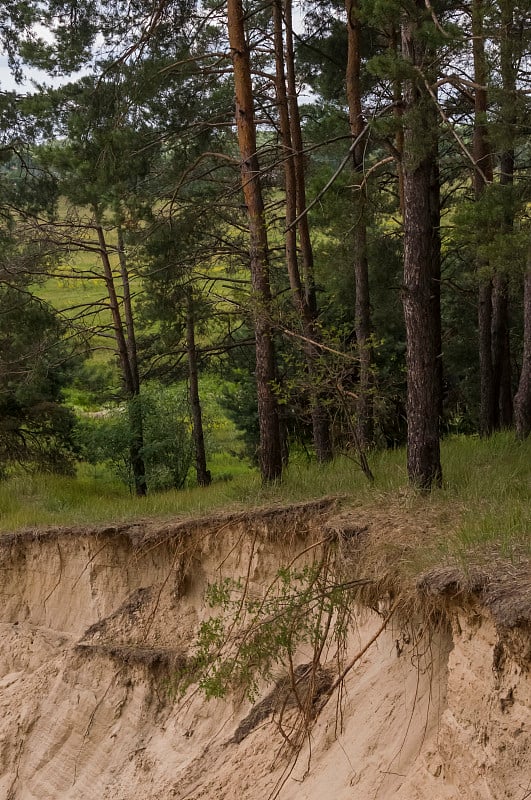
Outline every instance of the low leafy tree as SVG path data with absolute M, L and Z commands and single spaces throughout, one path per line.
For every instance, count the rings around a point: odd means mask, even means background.
M 178 387 L 164 388 L 157 384 L 151 384 L 143 389 L 138 401 L 142 416 L 144 439 L 142 454 L 146 468 L 146 476 L 152 490 L 179 489 L 184 486 L 191 465 L 193 452 L 190 424 L 188 418 L 188 409 L 185 397 Z M 107 464 L 132 491 L 134 487 L 133 466 L 131 460 L 131 440 L 132 434 L 128 409 L 122 406 L 97 415 L 85 417 L 79 424 L 77 434 L 81 457 L 91 464 Z

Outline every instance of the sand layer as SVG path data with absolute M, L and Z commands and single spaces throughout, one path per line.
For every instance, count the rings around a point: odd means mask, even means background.
M 270 701 L 272 685 L 264 685 L 255 707 L 238 691 L 224 700 L 207 700 L 192 687 L 183 699 L 174 692 L 175 676 L 187 659 L 201 621 L 209 614 L 203 598 L 207 584 L 224 576 L 246 576 L 250 590 L 260 593 L 279 567 L 320 539 L 333 506 L 325 502 L 185 523 L 123 525 L 96 530 L 65 530 L 21 533 L 0 539 L 0 624 L 3 646 L 0 652 L 0 798 L 7 800 L 200 800 L 263 800 L 277 795 L 282 800 L 523 800 L 531 796 L 531 684 L 528 671 L 531 648 L 531 628 L 522 619 L 503 629 L 487 607 L 470 596 L 446 605 L 438 628 L 427 629 L 420 609 L 418 619 L 394 617 L 348 673 L 340 691 L 334 692 L 296 751 L 286 741 L 299 722 L 295 707 Z M 363 650 L 381 628 L 386 603 L 378 610 L 356 609 L 345 660 Z M 323 692 L 336 678 L 332 661 L 323 666 Z M 280 667 L 276 688 L 285 685 Z M 299 663 L 312 656 L 301 649 Z

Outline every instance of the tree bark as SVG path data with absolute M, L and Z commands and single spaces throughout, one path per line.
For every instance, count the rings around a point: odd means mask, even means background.
M 120 222 L 117 223 L 117 234 L 118 252 L 123 290 L 123 299 L 125 322 L 127 334 L 127 349 L 131 370 L 132 381 L 137 392 L 140 390 L 140 383 L 138 363 L 138 357 L 131 294 L 129 272 L 125 251 L 125 245 L 122 227 Z
M 359 361 L 359 398 L 357 402 L 357 417 L 356 426 L 359 445 L 364 449 L 368 448 L 373 439 L 372 375 L 373 354 L 371 340 L 372 329 L 370 307 L 369 274 L 367 252 L 366 193 L 362 186 L 363 176 L 363 156 L 365 141 L 361 140 L 353 152 L 354 215 L 353 226 L 353 259 L 355 286 L 355 329 Z M 346 90 L 349 113 L 350 129 L 354 141 L 359 137 L 365 126 L 361 103 L 361 24 L 359 18 L 358 0 L 346 0 L 348 48 L 346 79 Z
M 236 121 L 241 162 L 242 188 L 247 209 L 250 239 L 250 266 L 253 295 L 253 311 L 256 346 L 256 374 L 260 443 L 260 464 L 262 479 L 267 483 L 281 478 L 282 466 L 278 405 L 274 392 L 275 368 L 275 357 L 270 319 L 271 307 L 271 293 L 269 279 L 269 259 L 267 235 L 258 159 L 256 149 L 256 132 L 249 48 L 245 37 L 244 16 L 241 0 L 228 0 L 227 7 L 228 33 L 234 71 L 234 80 L 236 99 Z
M 286 50 L 286 62 L 287 96 L 290 132 L 292 144 L 296 186 L 296 209 L 299 220 L 297 224 L 299 235 L 303 269 L 302 271 L 306 303 L 315 321 L 319 315 L 315 282 L 313 248 L 311 240 L 308 215 L 303 213 L 307 207 L 304 150 L 296 81 L 295 58 L 292 16 L 292 0 L 285 0 Z
M 295 54 L 292 15 L 292 0 L 285 0 L 286 50 L 286 65 L 289 119 L 295 171 L 296 191 L 296 209 L 299 220 L 297 224 L 302 260 L 303 290 L 309 318 L 308 337 L 319 344 L 322 340 L 322 335 L 318 324 L 319 311 L 315 281 L 313 248 L 311 240 L 308 215 L 303 213 L 307 206 L 304 149 L 296 83 Z M 316 372 L 315 363 L 319 357 L 319 348 L 315 347 L 312 352 L 313 375 L 316 376 L 316 391 L 312 403 L 312 421 L 314 441 L 318 461 L 322 463 L 332 460 L 333 450 L 329 416 L 326 407 L 326 393 L 317 389 L 322 379 Z
M 211 484 L 212 477 L 207 467 L 202 412 L 199 391 L 197 352 L 195 338 L 195 324 L 192 289 L 188 287 L 186 291 L 186 335 L 189 379 L 189 392 L 192 420 L 192 434 L 194 443 L 196 475 L 199 486 L 207 486 Z
M 493 306 L 493 375 L 495 390 L 498 399 L 496 424 L 498 428 L 509 428 L 514 422 L 514 411 L 512 397 L 512 384 L 509 328 L 510 324 L 510 311 L 507 273 L 495 276 L 494 281 Z M 516 88 L 516 73 L 513 62 L 515 49 L 513 15 L 514 4 L 505 0 L 500 3 L 501 24 L 500 29 L 500 68 L 502 81 L 501 108 L 504 141 L 500 158 L 500 185 L 506 187 L 510 190 L 514 182 L 515 159 L 514 146 L 514 132 L 516 128 L 515 98 Z M 511 205 L 507 203 L 501 223 L 503 231 L 509 234 L 513 231 L 514 221 Z
M 531 247 L 529 247 L 527 259 L 527 268 L 524 280 L 524 325 L 523 348 L 523 356 L 518 389 L 514 401 L 514 411 L 517 437 L 522 440 L 528 437 L 531 432 Z
M 442 484 L 439 435 L 440 389 L 440 321 L 437 317 L 440 312 L 440 241 L 439 234 L 440 212 L 438 197 L 437 111 L 421 78 L 411 77 L 404 82 L 405 111 L 404 116 L 404 276 L 403 303 L 406 329 L 407 365 L 408 475 L 411 483 L 425 491 Z M 418 35 L 425 7 L 421 0 L 416 0 L 416 13 L 405 18 L 402 28 L 402 46 L 404 58 L 426 75 L 433 55 Z
M 478 298 L 478 332 L 480 379 L 480 416 L 479 423 L 481 436 L 485 437 L 491 435 L 495 427 L 496 411 L 496 397 L 494 389 L 492 354 L 492 281 L 483 279 L 480 284 Z
M 493 278 L 491 335 L 493 380 L 493 392 L 495 400 L 494 416 L 496 429 L 503 429 L 511 426 L 513 422 L 513 412 L 511 382 L 511 364 L 509 330 L 509 309 L 508 286 L 506 277 L 498 273 Z
M 501 112 L 505 140 L 500 159 L 500 183 L 509 187 L 513 185 L 515 164 L 514 135 L 517 120 L 515 111 L 516 89 L 516 74 L 515 61 L 522 49 L 521 39 L 516 45 L 518 35 L 514 23 L 514 4 L 509 0 L 501 0 L 500 5 L 501 22 L 500 31 L 500 69 L 502 81 Z M 523 308 L 523 316 L 524 322 L 522 363 L 517 391 L 514 400 L 514 419 L 517 438 L 523 440 L 531 434 L 531 246 L 528 247 L 526 270 L 524 275 Z M 506 228 L 512 228 L 514 219 L 508 214 L 505 221 Z M 522 28 L 518 37 L 522 37 Z

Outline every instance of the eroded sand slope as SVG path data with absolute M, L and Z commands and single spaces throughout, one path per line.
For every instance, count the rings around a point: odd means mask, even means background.
M 276 793 L 284 800 L 392 800 L 525 800 L 531 791 L 531 693 L 529 675 L 531 640 L 529 624 L 518 619 L 505 631 L 490 611 L 469 597 L 446 608 L 447 623 L 427 636 L 422 620 L 393 620 L 348 674 L 341 694 L 334 694 L 319 716 L 295 762 L 271 714 L 236 742 L 233 735 L 252 707 L 242 696 L 208 702 L 192 689 L 183 700 L 172 693 L 172 678 L 193 642 L 197 626 L 206 613 L 203 597 L 207 583 L 224 575 L 246 575 L 259 592 L 278 567 L 320 537 L 333 508 L 325 503 L 164 526 L 147 523 L 89 531 L 65 530 L 5 536 L 1 542 L 0 625 L 3 645 L 0 652 L 0 798 L 7 800 L 214 800 L 220 798 L 262 800 Z M 377 612 L 360 610 L 349 643 L 349 654 L 360 651 L 382 624 Z M 286 730 L 296 718 L 288 711 L 282 721 Z

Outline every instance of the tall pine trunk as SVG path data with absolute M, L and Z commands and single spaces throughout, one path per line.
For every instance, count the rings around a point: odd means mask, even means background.
M 306 215 L 296 224 L 297 215 L 305 209 L 304 174 L 302 164 L 302 139 L 296 97 L 289 100 L 286 85 L 286 73 L 284 59 L 284 43 L 282 13 L 282 0 L 273 0 L 276 84 L 276 95 L 278 107 L 284 171 L 286 216 L 286 228 L 285 241 L 287 270 L 294 304 L 299 318 L 304 336 L 303 349 L 308 375 L 313 438 L 317 460 L 321 463 L 331 460 L 332 454 L 329 421 L 319 384 L 320 380 L 318 369 L 320 333 L 317 326 L 318 313 L 313 276 L 313 254 Z M 301 277 L 298 252 L 297 231 L 301 231 L 302 222 L 301 249 L 306 266 L 304 284 Z M 302 209 L 300 200 L 301 192 L 303 196 Z
M 503 146 L 500 158 L 500 183 L 507 187 L 512 187 L 514 180 L 515 161 L 514 138 L 517 127 L 517 119 L 515 102 L 516 96 L 516 77 L 517 71 L 515 63 L 522 50 L 522 38 L 525 28 L 515 26 L 514 13 L 514 4 L 509 0 L 500 0 L 500 69 L 502 82 L 501 107 L 501 116 L 503 128 Z M 523 289 L 523 318 L 524 322 L 522 363 L 517 390 L 514 400 L 514 420 L 517 437 L 522 440 L 531 435 L 531 245 L 528 246 Z M 504 224 L 507 229 L 513 229 L 513 218 L 508 207 Z M 507 418 L 505 424 L 509 418 L 510 408 L 506 403 Z M 503 397 L 506 397 L 507 389 L 505 385 Z M 510 362 L 507 352 L 508 366 Z
M 514 136 L 517 125 L 515 104 L 516 82 L 516 71 L 514 65 L 515 35 L 513 15 L 514 4 L 508 0 L 501 0 L 500 7 L 501 19 L 500 42 L 500 67 L 502 83 L 501 104 L 501 113 L 503 128 L 503 143 L 500 156 L 500 186 L 507 187 L 508 195 L 513 187 L 515 165 Z M 512 397 L 512 384 L 509 328 L 510 320 L 510 306 L 507 273 L 495 276 L 494 284 L 493 307 L 493 364 L 495 389 L 498 399 L 497 416 L 497 427 L 502 428 L 510 427 L 514 420 L 514 411 Z M 512 205 L 507 197 L 503 217 L 501 224 L 504 232 L 511 233 L 514 225 Z
M 322 342 L 322 335 L 319 325 L 319 312 L 315 280 L 313 246 L 311 240 L 308 215 L 304 213 L 307 207 L 305 165 L 301 123 L 297 92 L 293 25 L 292 14 L 292 0 L 285 0 L 286 54 L 286 70 L 290 132 L 293 150 L 293 159 L 295 168 L 297 224 L 302 262 L 304 300 L 307 308 L 309 321 L 308 332 L 309 338 L 318 343 Z M 315 368 L 320 352 L 317 346 L 312 352 L 313 374 L 316 378 L 315 394 L 312 400 L 312 422 L 314 442 L 318 460 L 323 463 L 332 459 L 333 451 L 329 414 L 326 409 L 326 390 L 321 392 L 319 385 L 322 380 Z
M 140 403 L 140 388 L 134 338 L 130 342 L 125 336 L 109 253 L 102 224 L 99 218 L 98 210 L 94 208 L 95 225 L 100 249 L 100 253 L 111 313 L 123 384 L 127 402 L 130 430 L 130 455 L 135 492 L 139 496 L 147 495 L 146 469 L 142 453 L 144 444 L 142 409 Z M 126 267 L 125 254 L 119 255 L 121 269 L 126 278 L 125 292 L 129 300 L 127 315 L 132 332 L 134 330 L 130 297 L 128 276 Z
M 518 389 L 514 401 L 514 411 L 517 437 L 522 440 L 528 437 L 531 433 L 531 245 L 527 255 L 527 268 L 524 280 L 524 322 L 523 355 Z
M 277 480 L 281 476 L 282 466 L 278 404 L 274 392 L 275 370 L 275 358 L 270 317 L 271 313 L 271 294 L 269 278 L 269 257 L 265 214 L 256 144 L 256 130 L 249 50 L 245 35 L 244 16 L 241 0 L 228 0 L 227 7 L 228 32 L 234 72 L 234 83 L 236 99 L 236 121 L 241 162 L 242 187 L 247 210 L 250 240 L 250 263 L 254 325 L 256 345 L 256 376 L 260 442 L 260 464 L 262 479 L 266 482 Z
M 480 282 L 478 297 L 478 333 L 480 380 L 480 416 L 479 421 L 480 435 L 484 437 L 490 436 L 495 427 L 496 413 L 496 395 L 494 389 L 494 373 L 492 359 L 492 280 L 483 278 Z
M 353 259 L 355 286 L 355 329 L 359 361 L 359 385 L 357 407 L 357 437 L 361 447 L 366 448 L 370 445 L 373 437 L 372 386 L 372 370 L 373 356 L 371 338 L 372 329 L 370 307 L 369 278 L 367 251 L 366 196 L 363 185 L 363 156 L 365 141 L 361 139 L 353 152 L 353 189 L 354 193 L 353 214 Z M 359 17 L 359 8 L 357 0 L 346 0 L 348 51 L 346 79 L 346 90 L 349 113 L 350 128 L 353 140 L 358 139 L 364 128 L 364 122 L 361 104 L 361 25 Z
M 510 360 L 509 325 L 509 299 L 507 276 L 498 271 L 493 273 L 488 263 L 478 260 L 477 267 L 479 277 L 478 314 L 480 381 L 480 434 L 487 437 L 496 429 L 511 426 L 513 417 Z M 488 100 L 486 87 L 488 76 L 488 67 L 485 51 L 483 21 L 484 8 L 483 0 L 473 0 L 472 9 L 473 50 L 475 87 L 474 101 L 475 105 L 473 152 L 475 165 L 474 178 L 475 199 L 480 200 L 487 186 L 493 182 L 493 165 L 487 125 Z M 507 31 L 503 30 L 501 45 L 501 66 L 505 105 L 511 105 L 510 97 L 514 87 L 514 82 Z M 501 154 L 500 164 L 501 168 L 500 182 L 501 186 L 512 186 L 514 170 L 514 154 L 510 143 Z M 508 117 L 505 134 L 506 139 L 511 140 L 514 110 L 502 109 Z M 511 213 L 507 211 L 499 224 L 509 232 L 512 227 Z
M 498 273 L 493 278 L 491 336 L 493 375 L 493 384 L 495 403 L 495 426 L 498 430 L 510 427 L 513 422 L 513 415 L 511 365 L 509 330 L 509 301 L 508 282 L 505 276 Z
M 127 334 L 127 349 L 131 370 L 131 376 L 136 393 L 140 391 L 140 381 L 138 363 L 138 357 L 131 292 L 129 271 L 127 262 L 123 232 L 121 221 L 117 222 L 117 233 L 118 253 L 123 291 L 123 302 L 125 322 L 125 326 Z
M 188 366 L 189 393 L 192 421 L 192 434 L 194 445 L 196 476 L 199 486 L 208 486 L 211 482 L 211 474 L 207 467 L 202 412 L 199 391 L 197 352 L 195 337 L 195 323 L 193 297 L 192 288 L 186 287 L 186 335 Z
M 437 111 L 421 76 L 411 74 L 404 83 L 404 156 L 403 167 L 404 189 L 404 277 L 403 298 L 407 351 L 407 418 L 408 424 L 407 445 L 408 475 L 411 483 L 424 490 L 440 485 L 443 479 L 440 458 L 439 423 L 441 396 L 440 285 L 440 240 L 439 235 L 440 215 L 438 183 Z M 416 13 L 412 12 L 404 19 L 402 27 L 402 46 L 404 58 L 423 75 L 428 74 L 433 53 L 420 35 L 425 8 L 422 0 L 416 0 Z

